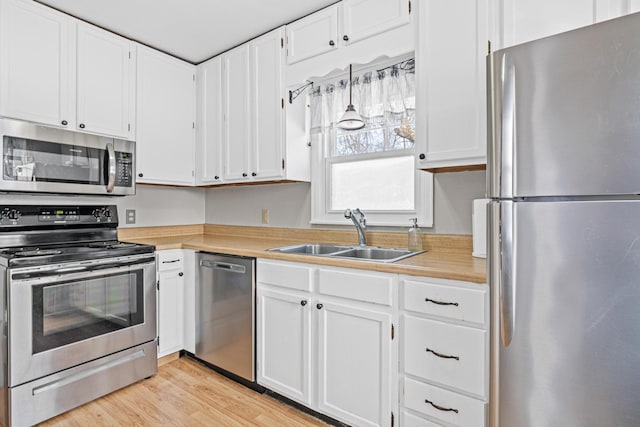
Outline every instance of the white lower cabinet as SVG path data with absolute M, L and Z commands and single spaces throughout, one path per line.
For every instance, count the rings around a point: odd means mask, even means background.
M 400 370 L 402 377 L 401 405 L 403 425 L 414 426 L 446 425 L 472 427 L 485 425 L 489 384 L 488 314 L 488 294 L 486 286 L 461 282 L 406 276 L 400 276 L 401 360 Z
M 165 250 L 156 252 L 157 266 L 158 304 L 157 316 L 158 326 L 158 358 L 182 350 L 184 346 L 184 288 L 185 284 L 184 275 L 184 256 L 182 250 Z
M 397 287 L 397 275 L 267 260 L 257 260 L 257 321 L 258 383 L 324 414 L 352 425 L 363 426 L 391 426 L 397 393 L 394 367 L 396 340 L 393 340 L 393 300 Z M 368 299 L 366 287 L 362 295 L 362 283 L 372 279 L 374 295 L 380 283 L 387 283 L 389 298 L 376 296 Z M 373 299 L 378 303 L 364 302 Z

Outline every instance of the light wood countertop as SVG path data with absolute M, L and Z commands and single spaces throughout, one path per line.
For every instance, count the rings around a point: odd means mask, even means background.
M 330 243 L 355 244 L 355 232 L 330 230 L 302 229 L 289 229 L 265 227 L 243 227 L 208 225 L 194 226 L 131 228 L 119 229 L 119 240 L 155 245 L 157 250 L 176 249 L 189 249 L 304 263 L 371 270 L 376 271 L 465 281 L 482 284 L 486 283 L 486 260 L 471 256 L 471 236 L 423 234 L 423 247 L 428 251 L 393 263 L 372 262 L 316 256 L 272 252 L 267 249 L 303 243 L 312 243 L 319 242 Z M 406 233 L 375 233 L 367 233 L 368 244 L 389 247 L 406 247 Z

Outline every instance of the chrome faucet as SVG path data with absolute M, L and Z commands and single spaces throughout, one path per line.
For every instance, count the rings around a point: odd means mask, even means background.
M 356 228 L 358 235 L 359 245 L 366 246 L 366 237 L 364 231 L 366 228 L 366 218 L 363 212 L 358 208 L 357 208 L 352 211 L 351 209 L 346 209 L 344 213 L 345 218 L 352 220 Z

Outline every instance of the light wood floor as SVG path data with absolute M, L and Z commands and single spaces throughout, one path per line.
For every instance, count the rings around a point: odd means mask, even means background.
M 157 375 L 115 392 L 40 424 L 40 426 L 160 426 L 267 426 L 271 427 L 326 426 L 323 422 L 268 396 L 261 394 L 228 379 L 188 358 L 183 357 L 160 366 Z

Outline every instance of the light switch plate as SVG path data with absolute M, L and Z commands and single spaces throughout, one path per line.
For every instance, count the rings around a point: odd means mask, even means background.
M 269 224 L 269 210 L 267 209 L 262 209 L 262 213 L 261 220 L 262 224 Z

